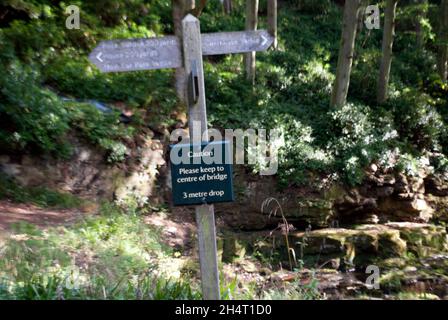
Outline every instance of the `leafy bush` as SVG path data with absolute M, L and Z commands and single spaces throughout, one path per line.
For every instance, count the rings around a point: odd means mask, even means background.
M 7 27 L 0 29 L 0 45 L 2 49 L 0 53 L 0 99 L 0 147 L 3 151 L 49 153 L 58 156 L 69 157 L 70 147 L 65 137 L 73 128 L 77 128 L 89 141 L 107 150 L 110 162 L 122 161 L 127 153 L 126 147 L 121 141 L 123 137 L 130 137 L 131 131 L 118 124 L 118 114 L 104 115 L 90 107 L 68 105 L 54 93 L 55 89 L 67 96 L 72 95 L 84 100 L 95 99 L 106 102 L 117 101 L 123 102 L 130 108 L 155 106 L 151 120 L 165 122 L 167 110 L 172 110 L 177 102 L 172 89 L 170 89 L 171 70 L 162 71 L 107 74 L 100 73 L 87 59 L 87 54 L 97 43 L 99 39 L 153 36 L 170 25 L 159 20 L 161 16 L 170 17 L 170 6 L 168 2 L 131 0 L 102 9 L 107 3 L 89 3 L 82 1 L 77 3 L 82 9 L 81 30 L 69 30 L 63 27 L 65 19 L 65 5 L 38 1 L 22 6 L 24 10 L 30 15 L 31 19 L 25 21 L 14 20 Z M 15 4 L 5 3 L 14 8 Z M 96 16 L 101 10 L 100 19 Z M 104 27 L 105 23 L 112 27 Z M 141 113 L 136 111 L 136 117 Z
M 412 147 L 419 151 L 428 150 L 439 149 L 440 138 L 446 134 L 446 126 L 434 105 L 434 102 L 428 95 L 408 89 L 401 93 L 399 97 L 390 100 L 390 106 L 394 111 L 395 125 L 402 139 L 410 143 Z
M 371 162 L 378 159 L 381 154 L 395 145 L 394 140 L 397 136 L 397 132 L 393 129 L 392 120 L 386 114 L 382 117 L 378 114 L 374 114 L 369 107 L 361 105 L 349 103 L 330 112 L 332 120 L 328 128 L 329 147 L 332 151 L 335 157 L 335 165 L 339 172 L 342 172 L 345 179 L 349 184 L 357 184 L 361 182 L 364 176 L 364 168 Z
M 37 148 L 41 150 L 65 156 L 69 155 L 69 147 L 64 140 L 65 135 L 69 129 L 69 116 L 60 99 L 52 92 L 39 86 L 40 75 L 33 65 L 27 67 L 15 60 L 10 66 L 2 71 L 2 76 L 0 76 L 1 97 L 0 108 L 1 121 L 0 136 L 0 145 L 11 149 L 20 151 L 26 148 Z
M 396 167 L 399 171 L 404 173 L 408 176 L 418 176 L 422 169 L 429 166 L 429 160 L 425 157 L 423 157 L 417 158 L 410 154 L 404 154 L 400 156 L 400 157 Z
M 448 174 L 448 159 L 445 155 L 441 154 L 437 154 L 430 158 L 430 163 L 434 168 L 435 171 L 438 172 L 442 173 L 446 175 Z
M 2 86 L 0 93 L 3 98 L 0 104 L 0 111 L 2 128 L 0 130 L 0 146 L 4 149 L 20 151 L 36 149 L 41 152 L 48 152 L 58 156 L 66 157 L 70 156 L 70 146 L 65 137 L 72 128 L 78 128 L 83 136 L 93 143 L 98 145 L 110 152 L 109 158 L 110 162 L 122 161 L 127 151 L 125 146 L 118 139 L 131 136 L 132 130 L 119 123 L 119 114 L 115 112 L 105 114 L 89 104 L 63 102 L 53 91 L 40 87 L 40 77 L 38 72 L 32 67 L 25 66 L 15 60 L 5 71 L 4 77 L 0 77 L 0 82 Z
M 332 0 L 294 0 L 294 2 L 298 8 L 300 10 L 307 13 L 315 13 L 319 14 L 324 13 L 328 11 L 332 4 Z
M 354 62 L 349 89 L 349 96 L 359 101 L 362 101 L 369 105 L 373 105 L 376 101 L 376 91 L 378 75 L 378 64 L 380 53 L 375 49 L 361 51 Z
M 19 21 L 17 20 L 13 21 L 10 27 L 2 30 L 3 33 L 6 40 L 11 43 L 18 58 L 27 63 L 38 63 L 44 66 L 49 56 L 54 56 L 56 48 L 61 48 L 66 44 L 66 40 L 64 31 L 66 29 L 59 26 L 51 20 L 39 19 L 34 19 L 29 22 Z
M 134 129 L 131 127 L 126 127 L 120 123 L 118 112 L 105 113 L 97 109 L 89 103 L 68 103 L 67 107 L 70 113 L 71 119 L 71 126 L 80 130 L 80 131 L 90 142 L 99 146 L 108 152 L 108 160 L 110 163 L 114 163 L 123 161 L 128 153 L 128 148 L 119 140 L 126 137 L 132 137 Z
M 102 73 L 90 64 L 86 57 L 80 58 L 73 58 L 74 52 L 67 49 L 65 54 L 55 59 L 49 64 L 44 73 L 44 78 L 46 82 L 61 91 L 84 99 L 95 99 L 103 101 L 122 101 L 132 106 L 146 106 L 150 104 L 155 97 L 159 97 L 161 92 L 165 92 L 164 89 L 169 86 L 170 76 L 169 70 L 156 71 L 151 73 L 145 72 L 133 72 L 109 74 Z
M 314 140 L 311 128 L 304 125 L 290 116 L 286 116 L 276 121 L 275 125 L 282 130 L 285 137 L 285 146 L 280 150 L 279 157 L 279 175 L 280 183 L 283 185 L 293 182 L 300 184 L 307 182 L 308 174 L 312 172 L 326 172 L 334 160 L 332 156 L 325 151 L 313 145 Z
M 407 50 L 404 49 L 393 63 L 393 77 L 392 81 L 396 83 L 402 83 L 407 86 L 420 87 L 429 80 L 430 77 L 435 71 L 436 60 L 432 52 L 424 50 L 422 51 L 414 50 L 410 50 L 410 48 L 406 48 Z
M 427 85 L 427 92 L 434 100 L 435 108 L 442 118 L 445 128 L 440 135 L 439 140 L 442 150 L 445 155 L 448 154 L 448 82 L 442 82 L 438 75 L 432 77 L 429 81 Z

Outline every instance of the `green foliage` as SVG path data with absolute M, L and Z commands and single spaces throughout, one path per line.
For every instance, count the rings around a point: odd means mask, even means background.
M 436 172 L 440 172 L 446 174 L 448 174 L 448 159 L 445 155 L 441 154 L 438 154 L 430 159 L 430 163 L 434 168 Z
M 67 107 L 71 116 L 71 125 L 76 128 L 92 143 L 98 145 L 108 152 L 108 156 L 107 160 L 112 163 L 120 162 L 124 160 L 128 152 L 127 147 L 121 142 L 119 140 L 126 137 L 132 137 L 134 131 L 132 127 L 126 127 L 119 122 L 119 116 L 118 112 L 104 113 L 98 110 L 90 104 L 84 103 L 68 103 Z
M 40 19 L 36 19 L 29 22 L 19 21 L 17 20 L 13 21 L 10 27 L 3 30 L 5 39 L 11 43 L 14 49 L 16 56 L 26 63 L 36 62 L 43 65 L 47 62 L 47 58 L 53 56 L 57 47 L 62 48 L 66 43 L 64 31 L 66 29 L 57 25 L 52 21 Z
M 66 156 L 69 152 L 69 147 L 64 140 L 64 136 L 68 131 L 69 116 L 62 103 L 58 97 L 52 92 L 39 86 L 39 73 L 31 66 L 26 66 L 16 61 L 14 61 L 10 67 L 1 71 L 0 82 L 1 89 L 0 94 L 2 98 L 0 104 L 1 123 L 0 136 L 0 145 L 7 146 L 15 150 L 23 150 L 26 148 L 36 148 L 53 153 L 57 152 Z
M 397 24 L 388 103 L 381 107 L 376 104 L 376 86 L 380 55 L 382 31 L 363 28 L 358 33 L 349 93 L 349 104 L 337 109 L 329 109 L 329 102 L 340 42 L 342 9 L 333 0 L 294 0 L 279 7 L 279 50 L 257 54 L 257 81 L 254 88 L 244 79 L 241 55 L 205 57 L 205 71 L 209 122 L 217 128 L 279 128 L 283 131 L 286 143 L 281 152 L 278 175 L 281 185 L 305 184 L 311 179 L 319 179 L 324 176 L 354 184 L 362 182 L 364 167 L 372 161 L 385 161 L 392 152 L 406 160 L 408 155 L 418 159 L 424 151 L 448 153 L 448 137 L 447 86 L 435 76 L 435 38 L 437 7 L 431 2 L 423 6 L 408 2 L 398 7 Z M 71 153 L 64 137 L 73 128 L 90 142 L 106 150 L 110 162 L 123 161 L 128 152 L 123 141 L 131 137 L 141 125 L 169 128 L 177 123 L 170 115 L 179 107 L 171 82 L 172 70 L 103 74 L 90 64 L 86 56 L 101 39 L 148 37 L 172 33 L 171 1 L 126 0 L 112 5 L 106 1 L 93 2 L 77 0 L 82 12 L 81 30 L 69 30 L 60 26 L 64 24 L 64 5 L 46 1 L 32 1 L 24 9 L 32 18 L 27 21 L 14 21 L 0 31 L 0 64 L 5 70 L 0 76 L 2 86 L 0 108 L 0 148 L 8 150 L 46 152 L 66 156 Z M 210 0 L 200 17 L 202 32 L 235 31 L 244 29 L 244 1 L 234 1 L 235 10 L 229 15 L 224 14 L 219 0 Z M 55 93 L 85 100 L 94 99 L 106 102 L 122 102 L 136 113 L 147 116 L 129 129 L 117 122 L 118 114 L 102 114 L 87 104 L 63 102 Z M 417 50 L 415 28 L 417 15 L 423 27 L 424 47 Z M 261 0 L 259 28 L 265 28 L 266 2 Z
M 285 284 L 283 288 L 276 289 L 270 289 L 264 292 L 261 299 L 266 300 L 320 300 L 326 298 L 318 291 L 318 281 L 314 278 L 307 284 L 302 284 L 298 279 L 290 284 Z
M 448 154 L 448 131 L 447 127 L 448 121 L 448 83 L 442 81 L 437 77 L 431 78 L 427 86 L 427 91 L 433 100 L 434 105 L 438 114 L 442 117 L 442 119 L 445 129 L 440 131 L 439 142 L 441 145 L 443 153 L 446 155 Z
M 81 104 L 65 103 L 55 92 L 85 100 L 94 99 L 106 102 L 120 101 L 130 108 L 155 106 L 152 120 L 163 122 L 167 112 L 172 110 L 177 102 L 170 86 L 170 70 L 157 71 L 152 73 L 143 72 L 112 74 L 102 74 L 86 60 L 87 54 L 97 43 L 97 39 L 142 37 L 152 36 L 163 31 L 166 27 L 171 28 L 169 20 L 165 26 L 159 19 L 170 15 L 170 7 L 168 2 L 135 0 L 112 5 L 104 3 L 85 3 L 79 0 L 76 4 L 82 8 L 81 30 L 69 30 L 65 28 L 65 7 L 63 3 L 59 5 L 38 1 L 19 7 L 33 17 L 28 21 L 14 20 L 7 27 L 0 29 L 0 83 L 1 87 L 0 96 L 0 149 L 7 152 L 25 152 L 48 153 L 58 156 L 69 157 L 72 150 L 65 136 L 75 128 L 92 143 L 100 146 L 108 152 L 108 161 L 115 162 L 124 160 L 127 150 L 121 139 L 131 137 L 133 131 L 118 124 L 118 114 L 104 115 L 90 107 Z M 16 9 L 17 3 L 6 3 Z M 139 126 L 138 121 L 131 126 Z
M 115 112 L 109 114 L 101 112 L 89 104 L 65 102 L 53 92 L 40 86 L 41 79 L 39 73 L 33 65 L 26 66 L 15 60 L 6 69 L 0 78 L 2 102 L 0 104 L 1 126 L 0 133 L 0 148 L 13 151 L 36 150 L 40 152 L 47 152 L 58 156 L 67 157 L 71 155 L 71 147 L 65 136 L 74 128 L 79 129 L 80 133 L 91 142 L 100 146 L 109 152 L 109 162 L 123 161 L 127 151 L 125 147 L 119 140 L 125 137 L 131 137 L 133 132 L 132 128 L 125 128 L 123 124 L 119 124 L 119 114 Z
M 377 81 L 379 73 L 378 68 L 378 63 L 380 56 L 380 52 L 375 48 L 370 48 L 361 51 L 354 63 L 349 90 L 349 96 L 359 101 L 365 101 L 370 105 L 376 101 L 376 91 Z
M 400 156 L 400 158 L 397 164 L 397 168 L 399 171 L 404 173 L 409 176 L 418 176 L 420 171 L 424 166 L 425 164 L 423 159 L 419 159 L 410 154 L 405 154 Z
M 323 150 L 318 147 L 313 145 L 314 140 L 312 128 L 304 125 L 290 116 L 277 119 L 275 125 L 282 130 L 286 137 L 285 146 L 280 150 L 279 159 L 280 170 L 279 175 L 280 183 L 285 186 L 292 181 L 300 184 L 307 182 L 308 174 L 325 171 L 331 165 L 334 160 L 332 155 Z
M 17 224 L 15 230 L 15 235 L 0 249 L 0 299 L 199 299 L 200 295 L 189 282 L 173 278 L 158 267 L 158 262 L 170 258 L 171 253 L 169 248 L 159 242 L 159 232 L 144 224 L 141 217 L 127 214 L 113 205 L 106 204 L 102 207 L 100 216 L 89 217 L 70 228 L 59 227 L 42 231 L 28 224 Z
M 342 172 L 346 182 L 352 185 L 360 183 L 364 175 L 364 168 L 373 161 L 378 159 L 383 153 L 394 148 L 397 144 L 396 138 L 399 136 L 394 128 L 391 115 L 388 113 L 379 114 L 378 111 L 375 112 L 366 106 L 354 104 L 348 104 L 332 111 L 330 114 L 333 120 L 329 127 L 329 135 L 330 147 L 336 159 L 336 167 L 339 172 Z
M 46 82 L 61 91 L 77 97 L 78 98 L 95 99 L 105 101 L 123 101 L 132 106 L 147 106 L 153 101 L 154 97 L 159 97 L 161 92 L 165 93 L 164 89 L 169 86 L 169 72 L 165 70 L 150 73 L 146 72 L 136 72 L 112 74 L 106 74 L 102 73 L 92 66 L 85 57 L 81 58 L 72 58 L 76 53 L 72 50 L 66 49 L 63 55 L 53 60 L 46 69 L 44 74 Z
M 147 28 L 158 34 L 164 32 L 168 32 L 171 27 L 167 22 L 171 14 L 170 2 L 164 1 L 151 0 L 147 1 L 143 0 L 126 0 L 113 3 L 106 0 L 99 0 L 97 1 L 78 1 L 81 8 L 81 16 L 82 14 L 81 24 L 85 23 L 90 27 L 96 27 L 100 29 L 112 30 L 138 27 Z
M 411 41 L 407 44 L 416 47 L 417 41 L 416 37 L 418 33 L 414 32 L 409 32 L 417 29 L 417 23 L 420 23 L 422 35 L 424 41 L 433 42 L 435 39 L 435 31 L 438 29 L 433 20 L 434 18 L 434 13 L 439 10 L 438 5 L 432 1 L 412 1 L 412 2 L 402 5 L 397 6 L 397 18 L 399 21 L 397 31 L 401 33 L 407 33 Z
M 297 7 L 300 11 L 307 13 L 313 14 L 317 14 L 326 13 L 333 4 L 331 0 L 294 0 L 293 2 Z
M 434 101 L 430 96 L 408 89 L 402 92 L 400 96 L 390 99 L 389 105 L 394 111 L 395 124 L 401 138 L 405 141 L 410 143 L 417 150 L 429 150 L 440 149 L 440 139 L 446 135 L 446 126 L 442 118 L 434 105 Z

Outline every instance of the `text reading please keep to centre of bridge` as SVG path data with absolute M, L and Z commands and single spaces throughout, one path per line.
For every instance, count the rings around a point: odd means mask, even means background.
M 224 159 L 228 153 L 229 146 L 228 142 L 218 142 L 209 144 L 203 144 L 199 146 L 187 145 L 173 145 L 171 152 L 173 154 L 186 153 L 185 158 L 192 160 L 179 162 L 171 161 L 171 172 L 173 192 L 173 201 L 175 205 L 189 205 L 208 204 L 220 202 L 229 202 L 234 200 L 232 181 L 232 165 Z M 215 152 L 219 153 L 218 161 L 204 161 L 204 159 L 208 159 L 216 157 Z M 204 149 L 210 148 L 211 144 L 213 148 L 208 151 Z

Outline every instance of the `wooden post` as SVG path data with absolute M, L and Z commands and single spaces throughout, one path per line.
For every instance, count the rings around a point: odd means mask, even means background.
M 196 67 L 197 75 L 198 96 L 196 101 L 189 101 L 189 122 L 190 140 L 193 140 L 194 125 L 200 123 L 203 142 L 204 141 L 208 142 L 206 105 L 202 53 L 202 47 L 199 20 L 189 13 L 182 21 L 183 37 L 184 66 L 186 73 L 187 83 L 192 72 L 192 68 Z M 219 284 L 219 278 L 217 258 L 217 250 L 215 224 L 214 210 L 214 206 L 205 204 L 196 207 L 196 219 L 198 230 L 199 253 L 201 276 L 201 280 L 203 299 L 208 300 L 216 300 L 220 299 Z
M 274 41 L 272 45 L 272 46 L 276 51 L 278 43 L 277 38 L 277 0 L 268 0 L 268 7 L 267 12 L 268 18 L 267 16 L 268 26 L 268 32 L 274 37 Z
M 246 15 L 245 30 L 252 31 L 257 29 L 258 15 L 258 0 L 246 0 Z M 250 83 L 255 84 L 256 60 L 256 51 L 245 53 L 244 57 L 244 61 L 246 78 Z
M 195 0 L 171 0 L 172 8 L 172 13 L 174 33 L 178 38 L 182 39 L 182 20 L 185 16 L 190 10 L 194 9 L 195 5 Z M 186 104 L 186 99 L 185 84 L 185 70 L 183 67 L 175 68 L 174 78 L 175 82 L 175 88 L 178 99 L 183 103 Z

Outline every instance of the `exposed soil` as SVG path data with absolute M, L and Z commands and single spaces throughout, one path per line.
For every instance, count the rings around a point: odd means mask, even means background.
M 63 225 L 72 223 L 81 218 L 86 213 L 78 209 L 65 209 L 41 208 L 32 204 L 22 204 L 16 203 L 6 200 L 2 200 L 0 203 L 0 234 L 10 231 L 15 223 L 26 222 L 41 227 L 47 227 L 57 225 Z
M 173 210 L 168 213 L 152 213 L 144 218 L 145 223 L 156 227 L 160 230 L 162 238 L 161 240 L 173 248 L 183 251 L 184 253 L 193 247 L 193 243 L 192 242 L 196 233 L 196 225 L 193 211 L 187 208 L 173 208 Z

